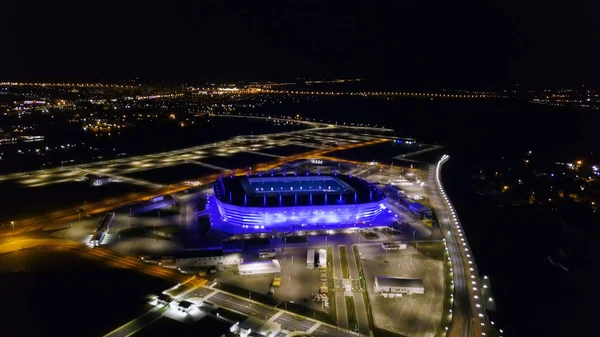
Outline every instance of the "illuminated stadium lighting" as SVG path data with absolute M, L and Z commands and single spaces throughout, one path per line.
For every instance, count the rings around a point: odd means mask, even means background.
M 381 191 L 371 184 L 361 179 L 343 175 L 322 175 L 292 176 L 277 175 L 273 176 L 255 176 L 219 178 L 213 185 L 214 195 L 210 198 L 215 202 L 211 202 L 215 216 L 215 227 L 224 231 L 240 233 L 253 232 L 252 230 L 294 229 L 303 229 L 331 227 L 342 228 L 353 227 L 357 225 L 368 225 L 387 208 L 384 204 L 385 197 Z

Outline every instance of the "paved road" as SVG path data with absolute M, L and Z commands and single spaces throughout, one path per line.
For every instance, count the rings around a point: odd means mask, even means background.
M 244 314 L 267 320 L 275 315 L 279 310 L 227 294 L 219 291 L 219 292 L 207 299 L 206 301 L 225 308 L 232 309 Z M 299 316 L 286 312 L 281 312 L 283 313 L 273 320 L 280 324 L 282 329 L 290 331 L 307 331 L 316 324 L 320 322 L 305 317 Z M 345 337 L 356 336 L 356 334 L 351 334 L 342 330 L 338 330 L 331 326 L 322 323 L 312 334 L 316 336 L 327 336 Z M 193 292 L 193 296 L 205 296 L 214 290 L 207 288 L 199 288 Z
M 115 330 L 112 331 L 103 337 L 123 337 L 128 336 L 150 324 L 156 320 L 162 317 L 162 314 L 169 308 L 166 306 L 162 307 L 156 307 L 152 309 L 147 313 L 129 322 Z
M 215 289 L 208 288 L 204 287 L 200 287 L 190 293 L 187 297 L 205 297 L 215 291 Z
M 345 301 L 345 296 L 343 291 L 335 291 L 335 296 L 337 316 L 337 322 L 339 327 L 343 329 L 348 329 L 348 319 Z M 333 266 L 334 278 L 341 279 L 342 277 L 342 270 L 340 257 L 339 250 L 339 246 L 332 246 Z
M 318 324 L 314 321 L 301 318 L 298 319 L 293 315 L 285 312 L 275 319 L 275 322 L 281 324 L 282 328 L 285 327 L 286 330 L 291 331 L 308 331 L 313 325 Z
M 369 335 L 369 329 L 366 308 L 362 294 L 363 293 L 357 292 L 353 292 L 354 301 L 359 329 L 360 332 L 366 335 Z M 350 274 L 350 277 L 354 279 L 359 279 L 359 274 L 354 253 L 353 247 L 348 247 L 347 252 L 348 261 Z
M 453 267 L 454 283 L 454 299 L 453 322 L 450 327 L 449 336 L 460 337 L 483 336 L 497 336 L 499 332 L 491 327 L 482 299 L 481 291 L 482 287 L 475 262 L 464 233 L 460 225 L 456 212 L 450 204 L 447 195 L 435 183 L 437 177 L 438 180 L 443 160 L 436 166 L 431 166 L 429 170 L 429 190 L 432 206 L 439 220 L 447 245 Z
M 241 299 L 237 297 L 226 294 L 222 292 L 219 292 L 214 295 L 210 297 L 207 301 L 222 307 L 232 309 L 249 316 L 253 316 L 257 317 L 261 319 L 267 320 L 277 313 L 277 310 L 272 308 Z
M 331 328 L 331 327 L 324 325 L 322 325 L 312 332 L 313 337 L 341 337 L 356 336 L 355 334 L 351 334 L 351 333 Z

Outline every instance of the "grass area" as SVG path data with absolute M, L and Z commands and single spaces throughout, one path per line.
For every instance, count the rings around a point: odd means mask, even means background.
M 125 228 L 117 233 L 125 237 L 130 237 L 147 238 L 168 240 L 178 235 L 180 231 L 180 227 L 177 225 L 169 225 L 163 226 L 156 227 L 156 232 L 152 226 L 137 227 Z
M 354 299 L 352 296 L 345 296 L 346 310 L 347 308 L 348 323 L 349 329 L 353 331 L 358 331 L 358 324 L 356 314 Z
M 370 330 L 374 330 L 374 322 L 367 290 L 366 289 L 366 281 L 364 276 L 364 272 L 362 266 L 358 246 L 354 245 L 353 247 L 356 264 L 358 268 L 360 280 L 360 285 L 362 290 L 363 290 L 362 294 L 365 305 L 367 311 L 367 315 L 369 327 Z
M 425 197 L 417 201 L 421 204 L 429 208 L 432 208 L 431 202 L 430 202 L 429 198 Z
M 329 315 L 335 323 L 337 320 L 337 311 L 335 298 L 335 294 L 333 291 L 334 286 L 333 275 L 333 264 L 332 249 L 329 245 L 326 249 L 327 253 L 327 268 L 328 286 L 329 290 L 328 294 L 329 308 Z
M 334 275 L 333 270 L 333 264 L 332 249 L 329 245 L 327 248 L 327 257 L 328 265 L 327 263 L 328 279 L 328 285 L 329 289 L 333 289 L 334 287 L 334 283 L 333 279 Z
M 362 233 L 363 237 L 367 240 L 378 240 L 379 238 L 380 237 L 376 234 L 370 231 L 362 231 Z
M 445 337 L 447 333 L 446 327 L 450 328 L 452 321 L 449 311 L 453 308 L 453 303 L 450 299 L 451 294 L 452 294 L 454 289 L 453 285 L 451 281 L 453 278 L 453 274 L 449 273 L 452 266 L 450 262 L 444 262 L 444 297 L 442 313 L 442 319 L 440 323 L 440 327 L 435 335 L 437 337 Z M 444 254 L 446 261 L 448 256 L 448 255 L 447 253 Z
M 348 262 L 347 255 L 347 251 L 346 246 L 340 246 L 339 249 L 341 263 L 342 271 L 342 276 L 345 280 L 346 279 L 350 278 Z
M 444 242 L 440 241 L 438 242 L 416 242 L 415 247 L 419 252 L 432 258 L 439 261 L 445 261 L 445 247 Z

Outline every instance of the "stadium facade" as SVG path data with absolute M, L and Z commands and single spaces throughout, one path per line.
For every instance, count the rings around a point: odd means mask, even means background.
M 309 174 L 305 175 L 272 175 L 257 175 L 222 177 L 213 183 L 213 194 L 209 200 L 209 204 L 213 209 L 211 220 L 213 227 L 239 233 L 261 231 L 306 229 L 319 228 L 339 228 L 368 225 L 384 210 L 385 196 L 377 187 L 357 177 L 336 174 L 332 175 Z

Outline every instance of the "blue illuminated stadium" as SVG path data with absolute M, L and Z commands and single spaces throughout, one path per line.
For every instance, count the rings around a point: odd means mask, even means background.
M 369 224 L 382 212 L 385 197 L 379 189 L 359 178 L 345 175 L 273 175 L 268 176 L 223 177 L 213 183 L 214 194 L 209 200 L 209 204 L 212 209 L 211 218 L 214 227 L 227 232 L 244 233 L 260 230 L 264 231 L 279 230 L 292 230 L 306 228 L 341 228 Z

